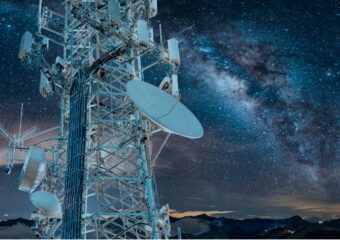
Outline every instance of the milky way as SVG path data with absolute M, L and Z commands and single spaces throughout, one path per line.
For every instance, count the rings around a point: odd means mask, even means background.
M 251 110 L 254 117 L 261 120 L 268 130 L 272 131 L 280 145 L 281 150 L 287 157 L 292 158 L 298 162 L 315 168 L 324 187 L 334 196 L 333 190 L 335 186 L 339 187 L 338 181 L 339 171 L 334 167 L 339 157 L 336 150 L 339 137 L 338 131 L 339 127 L 338 110 L 339 105 L 329 106 L 322 105 L 317 101 L 306 99 L 300 89 L 294 87 L 294 83 L 286 64 L 291 58 L 269 42 L 255 40 L 241 34 L 242 29 L 235 26 L 226 26 L 221 32 L 210 37 L 206 37 L 206 41 L 196 41 L 196 48 L 189 49 L 188 45 L 186 51 L 195 51 L 189 61 L 203 73 L 198 77 L 204 81 L 210 81 L 216 89 L 234 100 L 232 104 L 246 107 L 246 111 Z M 220 61 L 229 59 L 249 75 L 243 78 L 223 67 Z M 217 51 L 220 55 L 215 59 Z M 208 55 L 208 59 L 204 59 L 204 55 Z
M 202 116 L 202 118 L 214 138 L 221 138 L 221 132 L 217 130 L 223 128 L 225 137 L 230 129 L 234 127 L 234 139 L 224 138 L 224 147 L 229 148 L 229 152 L 237 151 L 234 146 L 230 146 L 230 142 L 239 144 L 238 134 L 243 131 L 241 138 L 247 147 L 247 139 L 252 139 L 256 147 L 244 149 L 245 156 L 239 155 L 237 160 L 240 166 L 244 166 L 242 162 L 250 163 L 244 169 L 233 166 L 235 156 L 228 154 L 224 155 L 223 144 L 219 145 L 220 161 L 228 162 L 229 171 L 225 173 L 233 183 L 225 181 L 224 187 L 228 190 L 226 194 L 236 195 L 246 192 L 254 196 L 260 196 L 272 203 L 267 203 L 269 207 L 282 196 L 290 196 L 296 203 L 295 209 L 303 209 L 300 205 L 305 199 L 331 203 L 338 201 L 340 196 L 335 189 L 339 189 L 338 179 L 340 174 L 339 134 L 339 76 L 338 57 L 333 50 L 335 42 L 339 39 L 339 32 L 334 25 L 338 16 L 334 2 L 328 2 L 323 6 L 315 2 L 293 5 L 279 1 L 275 7 L 272 1 L 267 5 L 260 1 L 248 5 L 244 2 L 235 3 L 229 2 L 224 5 L 220 2 L 208 4 L 195 11 L 189 7 L 195 16 L 201 15 L 194 21 L 196 29 L 182 37 L 182 51 L 188 64 L 183 71 L 186 75 L 186 88 L 200 96 L 199 103 L 204 108 L 214 111 L 214 115 Z M 223 178 L 216 169 L 215 178 L 223 182 Z M 221 164 L 208 157 L 205 161 L 212 161 L 219 168 Z M 233 197 L 225 196 L 231 206 Z M 258 169 L 257 177 L 253 172 L 253 168 Z M 321 209 L 318 213 L 311 211 L 315 215 L 323 214 Z M 285 207 L 285 203 L 279 202 L 280 207 Z M 182 20 L 190 25 L 190 19 Z M 210 146 L 208 138 L 206 147 Z M 299 24 L 303 23 L 303 27 L 299 28 Z M 246 206 L 248 201 L 243 199 Z M 262 155 L 257 156 L 256 151 Z

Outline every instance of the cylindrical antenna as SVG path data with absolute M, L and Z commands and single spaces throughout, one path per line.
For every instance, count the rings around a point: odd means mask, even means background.
M 22 124 L 23 110 L 23 103 L 21 103 L 21 108 L 20 117 L 19 130 L 18 135 L 18 139 L 20 139 L 21 135 Z
M 38 15 L 38 32 L 41 33 L 41 21 L 42 7 L 42 0 L 39 0 L 39 4 Z
M 159 28 L 160 42 L 161 47 L 163 47 L 163 41 L 162 32 L 162 28 L 161 24 L 159 24 Z

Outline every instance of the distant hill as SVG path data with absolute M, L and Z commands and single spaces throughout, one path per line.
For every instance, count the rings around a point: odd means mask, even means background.
M 299 238 L 336 239 L 340 239 L 340 220 L 326 221 L 322 223 L 315 223 L 304 220 L 301 217 L 295 216 L 291 218 L 279 220 L 271 219 L 263 219 L 257 218 L 240 220 L 225 218 L 217 218 L 204 215 L 193 217 L 171 218 L 172 229 L 173 231 L 172 237 L 177 239 L 176 232 L 176 228 L 180 225 L 183 239 L 214 239 L 218 238 L 223 239 L 229 238 L 240 239 L 244 238 L 261 239 L 286 239 Z M 21 218 L 3 221 L 0 221 L 0 239 L 12 239 L 35 238 L 30 226 L 33 226 L 33 221 Z
M 31 225 L 32 227 L 34 223 L 33 221 L 21 218 L 16 218 L 18 219 L 5 220 L 0 222 L 0 239 L 30 239 L 35 238 L 33 231 L 31 229 Z
M 234 238 L 238 239 L 247 238 L 259 239 L 292 238 L 307 238 L 330 239 L 340 238 L 340 220 L 336 220 L 319 223 L 315 223 L 304 220 L 300 217 L 296 216 L 286 219 L 279 220 L 271 219 L 259 219 L 259 218 L 240 220 L 224 218 L 217 218 L 204 215 L 193 217 L 187 217 L 178 219 L 174 218 L 171 219 L 173 234 L 173 238 L 177 238 L 176 227 L 181 226 L 182 236 L 183 239 L 190 239 L 194 238 L 199 239 Z

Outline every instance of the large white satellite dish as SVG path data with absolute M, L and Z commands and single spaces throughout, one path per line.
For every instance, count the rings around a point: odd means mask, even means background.
M 20 178 L 19 185 L 19 190 L 25 191 L 28 192 L 33 192 L 36 188 L 41 182 L 45 174 L 46 166 L 45 155 L 45 151 L 46 150 L 32 146 L 29 149 L 29 151 L 24 163 Z
M 199 138 L 203 136 L 203 129 L 201 124 L 197 118 L 193 114 L 193 113 L 176 98 L 155 86 L 148 83 L 137 80 L 127 82 L 126 86 L 127 92 L 133 101 L 146 117 L 165 131 L 171 133 L 193 139 Z
M 35 192 L 30 195 L 30 199 L 34 206 L 45 213 L 52 217 L 52 216 L 56 216 L 60 214 L 61 212 L 61 206 L 60 202 L 57 197 L 53 194 L 49 192 L 43 191 L 38 191 L 36 192 Z

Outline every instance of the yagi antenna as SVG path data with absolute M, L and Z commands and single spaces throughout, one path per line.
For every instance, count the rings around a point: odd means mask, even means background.
M 9 133 L 1 123 L 0 126 L 0 134 L 6 141 L 8 145 L 7 148 L 0 151 L 0 158 L 1 160 L 5 158 L 6 165 L 4 168 L 4 174 L 9 175 L 14 165 L 14 161 L 19 161 L 23 162 L 25 160 L 23 151 L 27 151 L 27 146 L 25 149 L 24 143 L 29 140 L 33 139 L 41 135 L 46 134 L 59 128 L 60 127 L 54 127 L 37 132 L 37 126 L 32 127 L 23 132 L 22 130 L 23 120 L 23 103 L 21 103 L 20 114 L 18 133 L 18 135 L 14 135 Z M 7 152 L 7 154 L 4 153 Z M 6 158 L 7 155 L 7 160 Z

